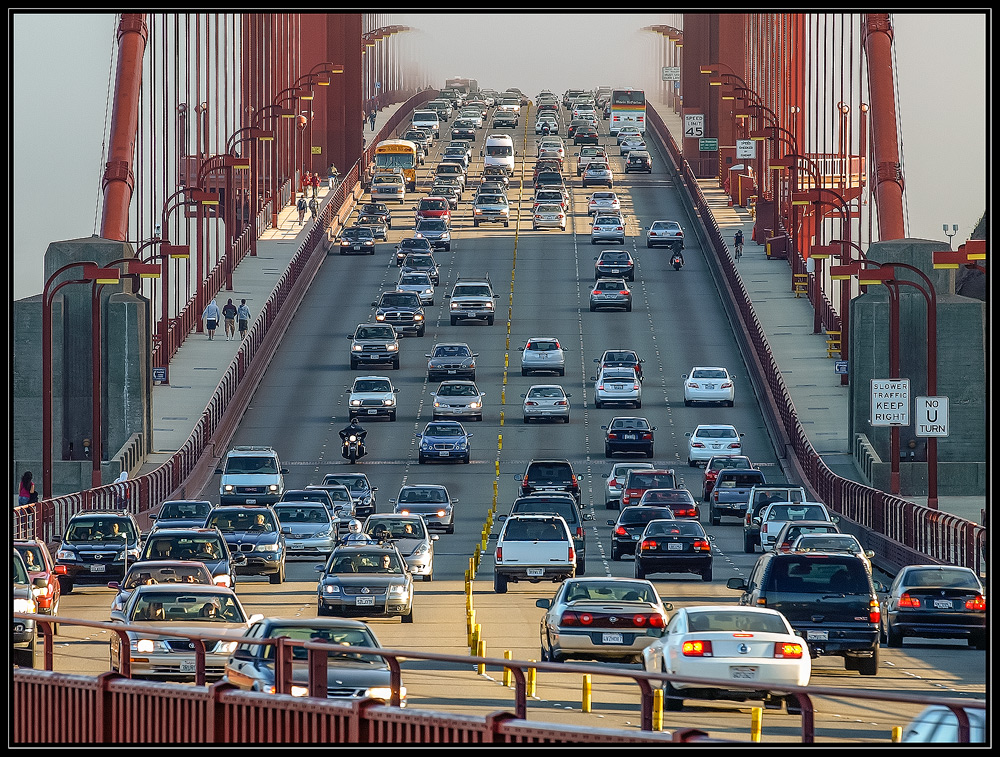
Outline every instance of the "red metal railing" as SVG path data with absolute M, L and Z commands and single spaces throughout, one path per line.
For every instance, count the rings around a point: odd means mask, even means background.
M 654 109 L 647 109 L 647 122 L 666 147 L 673 169 L 679 176 L 679 185 L 686 194 L 702 224 L 713 256 L 708 256 L 721 275 L 760 367 L 759 376 L 767 388 L 766 398 L 783 431 L 809 486 L 822 502 L 867 530 L 883 549 L 877 550 L 885 559 L 900 558 L 898 565 L 912 564 L 914 556 L 962 566 L 981 572 L 985 563 L 987 531 L 985 527 L 959 517 L 921 506 L 879 490 L 838 476 L 830 470 L 812 445 L 798 417 L 791 397 L 739 273 L 728 252 L 720 230 L 693 172 L 683 158 L 661 117 Z M 830 318 L 829 328 L 836 328 L 828 302 L 824 322 Z M 898 542 L 894 547 L 884 542 Z
M 34 619 L 43 632 L 45 671 L 15 669 L 14 741 L 22 734 L 35 743 L 71 740 L 62 723 L 67 720 L 82 721 L 64 725 L 77 742 L 181 742 L 236 743 L 324 741 L 342 743 L 417 743 L 466 742 L 549 743 L 671 741 L 670 735 L 651 733 L 654 722 L 654 689 L 665 681 L 697 683 L 705 687 L 758 689 L 760 684 L 680 676 L 609 666 L 598 668 L 585 664 L 536 662 L 328 644 L 287 639 L 255 639 L 254 644 L 275 646 L 276 695 L 241 691 L 222 681 L 204 689 L 205 670 L 204 641 L 232 641 L 232 637 L 171 631 L 169 635 L 196 641 L 196 686 L 156 682 L 138 683 L 111 671 L 95 678 L 54 673 L 50 622 L 118 632 L 128 649 L 127 625 L 14 612 L 16 618 Z M 639 690 L 641 730 L 593 729 L 527 722 L 527 678 L 530 670 L 634 680 Z M 514 713 L 502 713 L 485 719 L 399 708 L 403 660 L 421 660 L 512 671 L 514 679 Z M 371 700 L 347 703 L 327 700 L 328 663 L 329 653 L 378 655 L 389 663 L 393 696 L 388 707 Z M 814 697 L 947 706 L 969 727 L 964 708 L 985 710 L 985 701 L 816 686 L 787 686 L 778 693 L 795 696 L 801 709 L 801 743 L 814 742 Z M 296 647 L 308 649 L 309 696 L 290 696 L 293 653 Z M 75 718 L 38 718 L 38 712 L 74 712 Z M 53 709 L 56 702 L 64 704 L 69 691 L 76 692 L 71 709 Z M 139 624 L 136 630 L 151 630 Z

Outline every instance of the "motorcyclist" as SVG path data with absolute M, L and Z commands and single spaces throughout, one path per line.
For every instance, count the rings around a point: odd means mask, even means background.
M 348 534 L 341 540 L 345 544 L 368 544 L 375 543 L 375 540 L 363 531 L 361 522 L 356 519 L 352 519 L 348 525 Z
M 363 428 L 357 418 L 352 418 L 349 425 L 339 432 L 340 437 L 345 444 L 350 435 L 357 436 L 359 444 L 359 453 L 365 454 L 365 441 L 367 430 Z
M 676 262 L 679 261 L 679 267 L 683 267 L 685 261 L 682 253 L 680 249 L 675 249 L 672 255 L 670 260 L 671 264 L 676 266 Z

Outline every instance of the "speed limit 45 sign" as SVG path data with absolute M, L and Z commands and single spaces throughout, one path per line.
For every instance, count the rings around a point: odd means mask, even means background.
M 694 138 L 700 138 L 704 136 L 704 114 L 685 114 L 684 119 L 684 133 L 685 137 Z

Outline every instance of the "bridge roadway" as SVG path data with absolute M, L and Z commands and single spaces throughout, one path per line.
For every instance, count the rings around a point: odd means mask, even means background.
M 383 647 L 467 654 L 464 576 L 491 504 L 495 465 L 499 462 L 499 513 L 516 497 L 516 477 L 532 457 L 567 456 L 582 475 L 584 511 L 595 518 L 587 524 L 587 575 L 631 576 L 631 561 L 611 562 L 607 520 L 616 514 L 603 508 L 603 424 L 617 414 L 645 415 L 657 427 L 655 462 L 675 468 L 684 486 L 699 495 L 704 473 L 686 465 L 685 433 L 699 423 L 734 423 L 745 436 L 746 452 L 777 480 L 781 473 L 744 365 L 694 230 L 669 176 L 661 146 L 652 145 L 654 173 L 624 177 L 613 141 L 610 151 L 628 230 L 627 248 L 638 258 L 633 312 L 589 312 L 588 296 L 597 246 L 590 245 L 586 196 L 568 160 L 573 207 L 567 232 L 530 230 L 530 172 L 535 143 L 530 117 L 515 132 L 519 166 L 509 194 L 520 223 L 473 229 L 469 200 L 462 203 L 455 219 L 452 251 L 437 253 L 442 279 L 424 337 L 403 339 L 400 371 L 386 371 L 400 390 L 398 421 L 369 423 L 370 457 L 358 466 L 378 487 L 378 511 L 384 512 L 402 483 L 443 483 L 458 499 L 456 531 L 436 541 L 434 582 L 416 584 L 415 624 L 370 620 Z M 411 201 L 396 209 L 389 244 L 381 243 L 375 257 L 329 257 L 321 268 L 241 422 L 233 444 L 272 444 L 289 470 L 285 486 L 301 487 L 347 465 L 340 457 L 337 430 L 345 424 L 347 391 L 355 373 L 349 369 L 347 333 L 372 315 L 371 301 L 397 279 L 391 244 L 412 233 Z M 437 340 L 465 340 L 479 355 L 478 385 L 488 394 L 484 422 L 466 424 L 474 434 L 471 465 L 417 464 L 414 435 L 430 418 L 424 354 Z M 837 658 L 814 660 L 814 683 L 861 689 L 979 697 L 985 692 L 985 655 L 960 642 L 907 640 L 902 649 L 883 649 L 879 677 L 861 679 Z M 539 658 L 537 599 L 553 595 L 553 584 L 513 584 L 507 595 L 493 594 L 491 550 L 487 551 L 475 579 L 473 603 L 489 657 Z M 172 386 L 156 388 L 171 404 L 154 399 L 158 450 L 180 447 L 188 412 L 192 426 L 236 344 L 193 335 L 171 365 Z M 541 674 L 527 716 L 538 721 L 637 729 L 639 696 L 635 685 L 599 677 L 600 664 L 594 663 L 593 713 L 582 713 L 579 676 Z M 513 693 L 502 688 L 500 670 L 440 669 L 433 663 L 403 665 L 410 707 L 481 714 L 512 707 Z M 725 580 L 748 573 L 757 556 L 742 553 L 742 528 L 731 519 L 716 527 L 706 526 L 715 539 L 714 581 L 680 575 L 652 577 L 662 597 L 676 605 L 736 602 Z M 817 741 L 888 741 L 892 727 L 906 724 L 918 708 L 818 701 Z M 605 348 L 635 348 L 646 360 L 642 410 L 595 409 L 592 403 L 594 360 Z M 243 578 L 236 587 L 249 611 L 289 617 L 315 617 L 315 562 L 289 562 L 285 584 L 274 588 L 262 579 Z M 237 271 L 235 297 L 260 298 L 302 231 L 286 210 L 279 228 L 262 241 L 259 261 L 246 260 Z M 488 272 L 500 297 L 496 323 L 450 325 L 444 295 L 458 276 Z M 665 713 L 664 729 L 695 725 L 720 738 L 748 739 L 751 703 L 687 702 L 683 714 Z M 736 407 L 684 407 L 680 377 L 696 364 L 720 364 L 736 373 Z M 107 669 L 107 634 L 63 626 L 56 647 L 56 670 L 94 675 Z M 572 394 L 572 423 L 522 425 L 519 396 L 532 384 L 556 381 Z M 532 335 L 557 335 L 567 349 L 566 377 L 520 377 L 518 346 Z M 667 267 L 665 250 L 646 250 L 641 226 L 657 218 L 683 219 L 688 239 L 685 268 L 678 273 Z M 61 611 L 67 617 L 107 619 L 110 591 L 83 588 L 63 598 Z M 750 242 L 740 267 L 753 267 L 753 281 L 781 292 L 788 268 L 763 261 L 763 253 Z M 800 720 L 777 710 L 764 713 L 764 741 L 798 741 Z M 443 138 L 418 175 L 418 194 L 426 192 Z M 218 479 L 212 479 L 200 495 L 217 502 Z M 469 176 L 476 177 L 483 165 L 477 151 Z M 505 313 L 512 301 L 509 350 Z M 527 182 L 518 187 L 522 158 Z

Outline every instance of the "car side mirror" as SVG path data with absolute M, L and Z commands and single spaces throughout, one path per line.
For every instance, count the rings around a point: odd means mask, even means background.
M 281 471 L 280 471 L 282 475 L 286 475 L 289 474 L 289 470 L 286 468 L 282 468 Z
M 247 563 L 247 559 L 246 555 L 240 552 L 231 554 L 231 560 L 234 565 L 244 565 Z
M 112 582 L 108 582 L 107 587 L 113 589 L 117 590 L 121 587 L 120 586 L 119 582 L 115 581 L 110 581 Z
M 286 534 L 291 534 L 291 530 L 290 526 L 283 526 L 281 529 L 281 533 Z
M 608 519 L 606 523 L 610 526 L 614 526 L 616 525 L 616 521 Z
M 549 609 L 551 606 L 551 600 L 547 599 L 537 599 L 535 605 L 535 606 L 544 609 Z
M 256 659 L 254 653 L 249 650 L 243 649 L 236 649 L 232 655 L 232 659 L 236 660 L 247 661 L 251 661 Z
M 600 428 L 603 430 L 607 430 L 609 428 L 605 425 L 602 425 Z
M 590 513 L 588 513 L 583 515 L 583 520 L 586 521 L 590 521 L 595 519 L 595 518 L 594 514 Z
M 743 591 L 747 591 L 747 585 L 744 579 L 739 577 L 733 577 L 728 579 L 727 584 L 727 588 L 734 590 Z
M 222 474 L 223 472 L 221 468 L 216 468 L 215 470 L 215 474 L 218 475 Z

